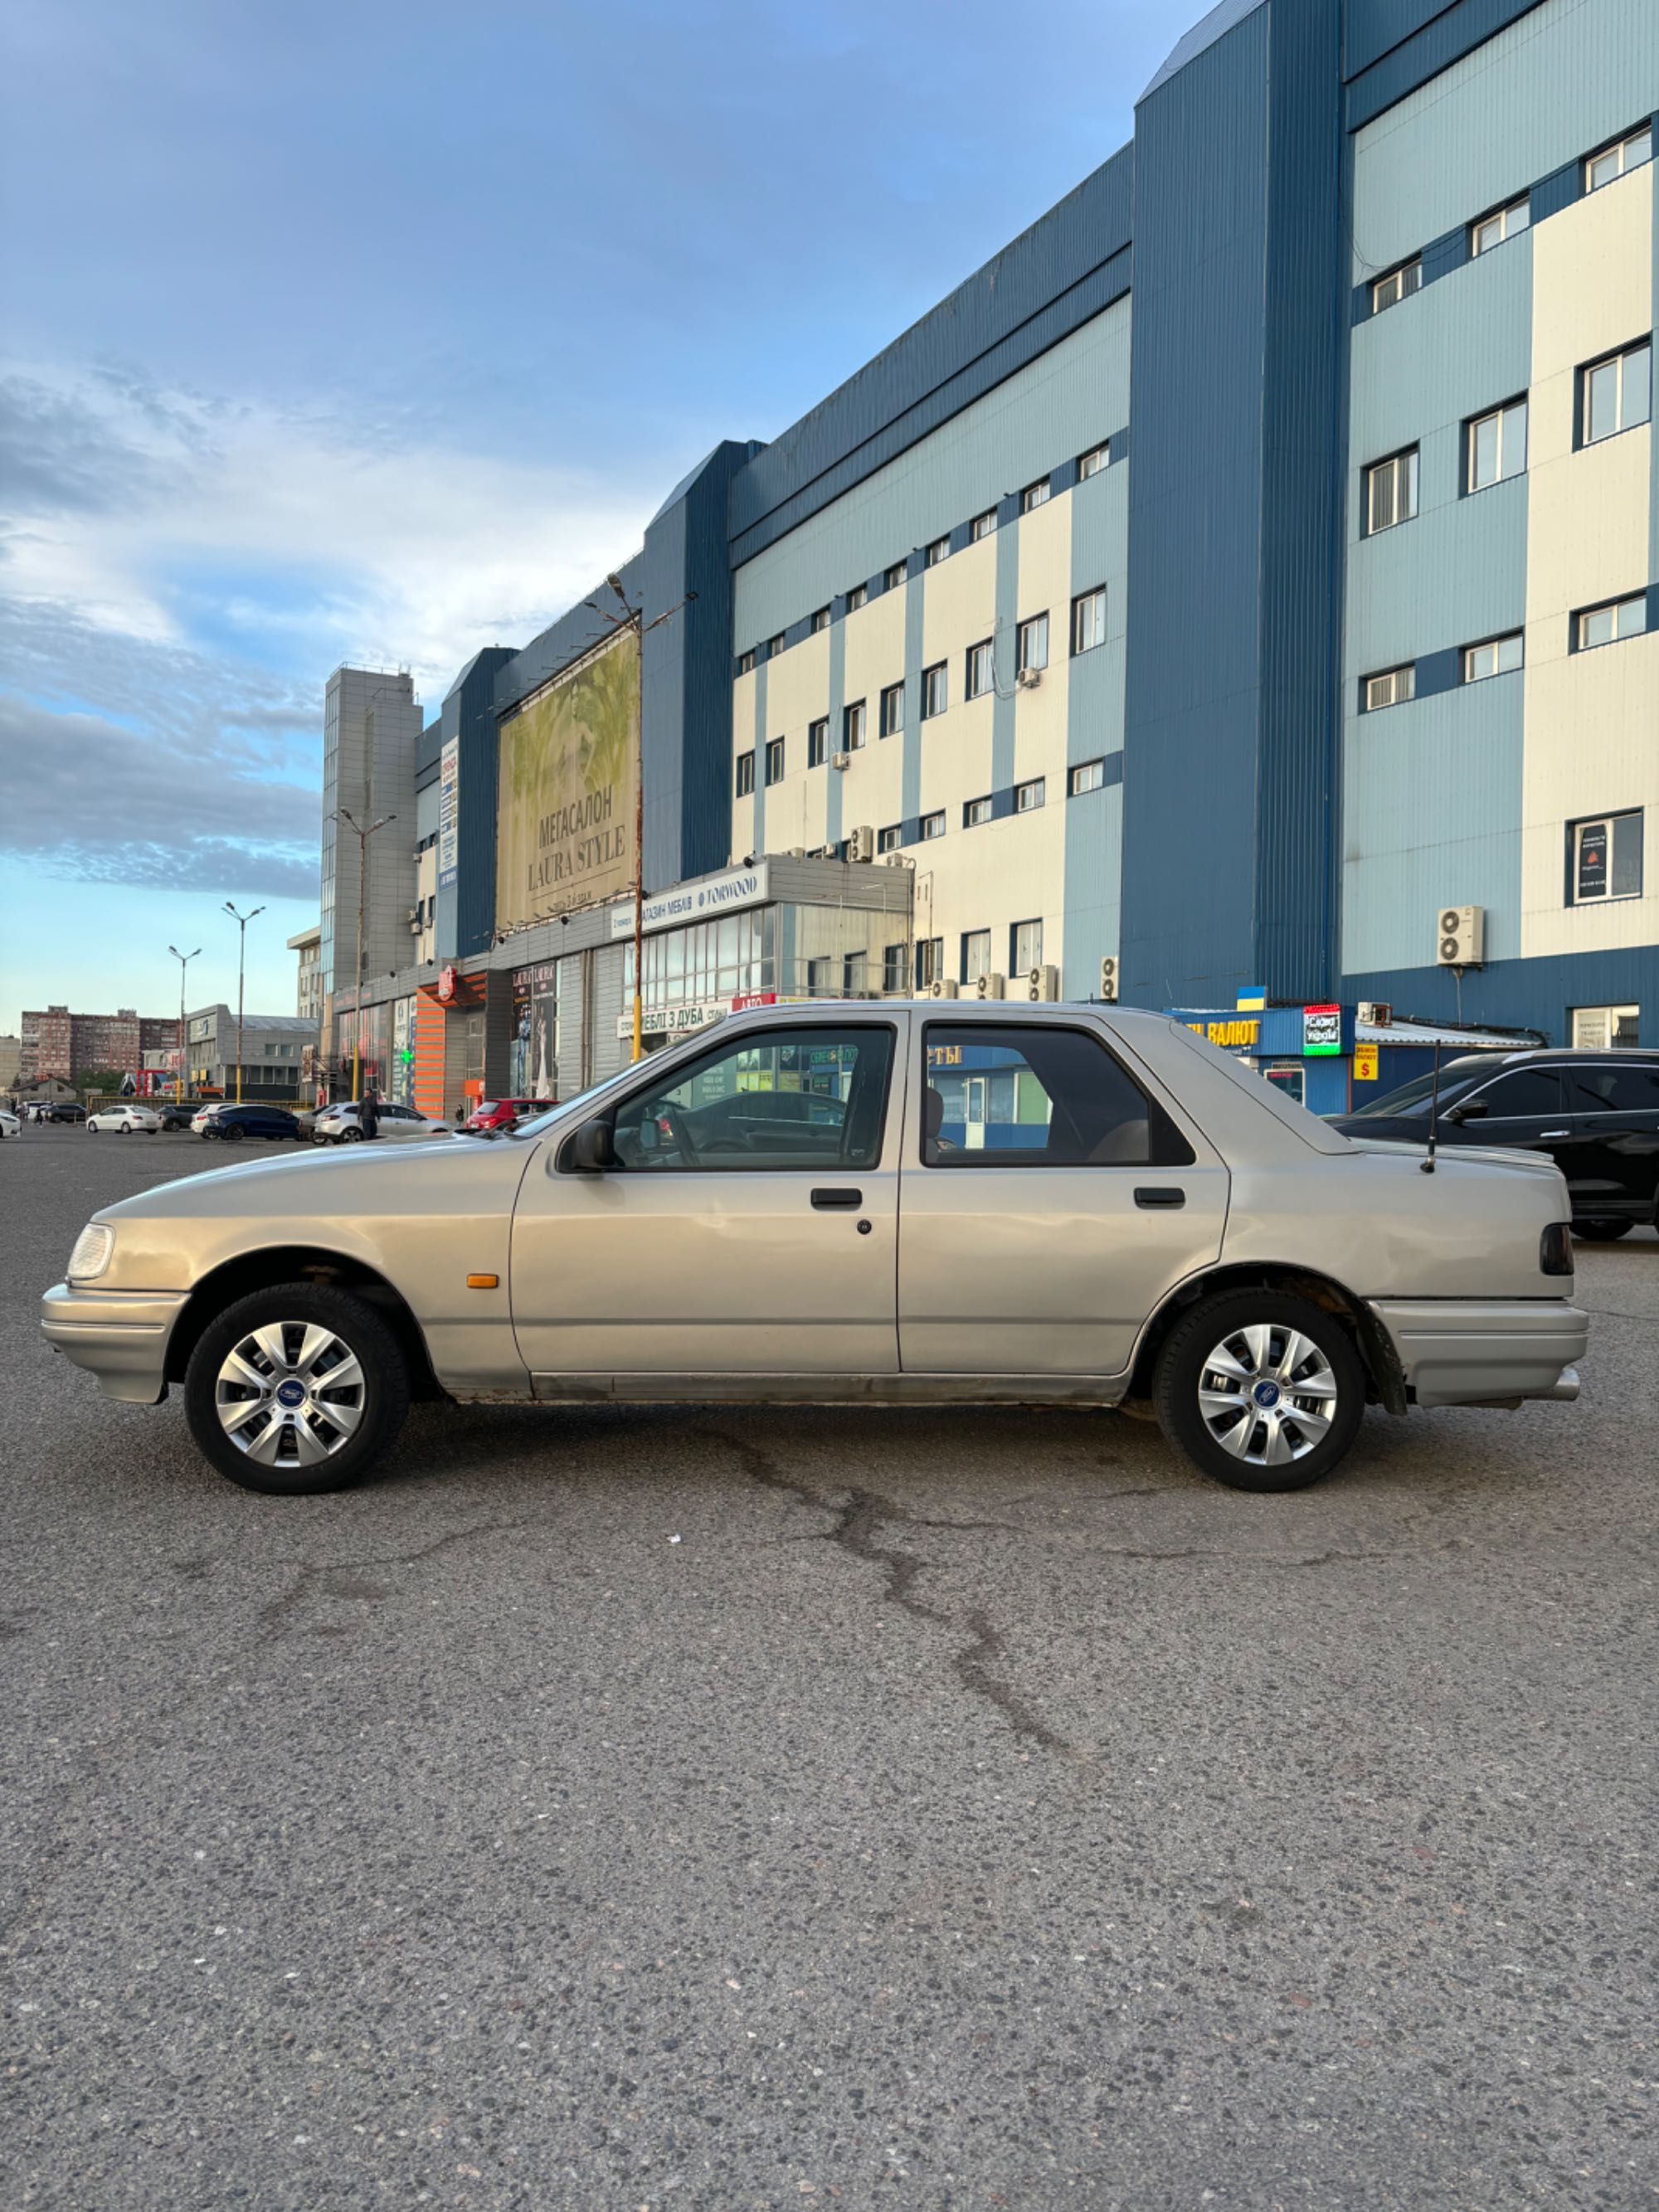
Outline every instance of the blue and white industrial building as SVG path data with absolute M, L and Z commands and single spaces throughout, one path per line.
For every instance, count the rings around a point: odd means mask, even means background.
M 1226 1010 L 1253 986 L 1279 1004 L 1384 1002 L 1420 1018 L 1534 1029 L 1551 1040 L 1659 1043 L 1659 454 L 1649 419 L 1659 243 L 1659 5 L 1649 0 L 1227 0 L 1183 36 L 1137 104 L 1134 138 L 844 385 L 771 441 L 722 444 L 671 494 L 621 579 L 647 621 L 695 594 L 641 645 L 646 883 L 652 892 L 766 860 L 797 886 L 792 952 L 777 934 L 763 986 L 781 993 L 927 988 L 1098 994 L 1103 964 L 1126 1002 Z M 439 745 L 459 748 L 457 867 L 417 897 L 419 957 L 364 995 L 413 990 L 444 963 L 489 975 L 567 954 L 574 927 L 617 967 L 568 986 L 619 1004 L 629 947 L 596 915 L 492 943 L 498 720 L 599 641 L 605 626 L 580 606 L 522 650 L 489 649 L 470 665 L 416 750 L 423 843 L 434 835 Z M 581 1073 L 620 1049 L 559 985 L 559 1019 L 596 1038 Z M 843 939 L 799 917 L 852 906 L 875 918 Z

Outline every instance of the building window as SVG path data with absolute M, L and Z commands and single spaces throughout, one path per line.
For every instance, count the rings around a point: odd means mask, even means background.
M 1019 673 L 1037 672 L 1047 668 L 1048 661 L 1048 616 L 1045 612 L 1019 623 L 1017 635 L 1017 667 Z
M 1472 683 L 1518 670 L 1523 665 L 1523 634 L 1517 632 L 1466 647 L 1463 653 L 1463 682 Z
M 1389 671 L 1382 672 L 1361 679 L 1361 712 L 1373 712 L 1407 702 L 1414 696 L 1414 664 L 1407 664 Z
M 925 556 L 925 566 L 929 568 L 940 564 L 948 557 L 950 551 L 950 541 L 947 536 L 940 538 L 927 545 Z
M 1637 1005 L 1573 1008 L 1571 1012 L 1570 1027 L 1572 1042 L 1577 1048 L 1595 1050 L 1633 1048 L 1638 1045 L 1640 1008 Z
M 1583 186 L 1586 192 L 1594 192 L 1651 160 L 1651 124 L 1644 124 L 1623 140 L 1586 158 L 1584 164 Z
M 751 750 L 738 755 L 736 764 L 736 791 L 738 797 L 752 794 L 755 789 L 755 752 Z
M 1650 421 L 1651 384 L 1651 343 L 1647 339 L 1617 354 L 1580 368 L 1580 437 L 1583 445 L 1596 442 Z
M 878 832 L 877 848 L 878 853 L 886 854 L 899 850 L 902 842 L 902 824 L 896 823 L 883 828 Z
M 866 702 L 860 700 L 846 706 L 843 711 L 843 750 L 848 752 L 862 749 L 866 742 Z
M 811 768 L 824 765 L 827 759 L 829 724 L 827 717 L 810 722 L 807 733 L 807 766 Z
M 890 566 L 884 571 L 884 586 L 888 590 L 896 589 L 906 582 L 907 570 L 906 563 L 900 562 Z
M 1108 465 L 1109 459 L 1109 444 L 1102 443 L 1080 456 L 1077 464 L 1077 475 L 1079 482 L 1086 480 L 1103 471 Z
M 1642 890 L 1643 811 L 1637 810 L 1583 820 L 1568 826 L 1571 903 L 1580 904 L 1640 897 Z
M 943 809 L 921 817 L 920 835 L 922 842 L 929 842 L 942 837 L 945 833 L 945 814 Z
M 968 986 L 976 983 L 980 978 L 990 973 L 991 933 L 988 929 L 963 933 L 961 943 L 962 951 L 960 981 Z
M 1017 785 L 1014 791 L 1014 809 L 1017 814 L 1040 810 L 1044 805 L 1046 778 L 1035 778 Z
M 756 665 L 756 651 L 750 648 L 739 654 L 738 666 L 739 676 L 753 672 Z
M 1643 593 L 1577 612 L 1574 619 L 1573 650 L 1583 651 L 1643 634 L 1647 629 L 1646 594 Z
M 767 653 L 769 660 L 780 656 L 785 649 L 786 637 L 784 633 L 780 633 L 774 635 L 768 642 Z
M 904 943 L 884 945 L 883 954 L 883 991 L 890 994 L 904 994 L 908 988 L 908 945 Z
M 1415 517 L 1418 507 L 1419 451 L 1413 447 L 1370 465 L 1365 471 L 1366 502 L 1366 534 L 1375 534 Z
M 1103 643 L 1105 637 L 1106 593 L 1103 586 L 1080 595 L 1073 600 L 1072 617 L 1072 653 L 1075 655 L 1091 650 Z
M 830 626 L 831 609 L 826 606 L 815 611 L 811 619 L 811 630 L 813 635 L 828 629 Z
M 864 608 L 867 601 L 867 586 L 862 582 L 850 588 L 846 596 L 846 610 L 848 614 Z
M 944 972 L 943 950 L 944 939 L 939 937 L 918 940 L 915 950 L 915 965 L 916 984 L 919 990 L 925 992 L 933 982 L 942 978 Z
M 1414 258 L 1374 281 L 1371 287 L 1372 313 L 1379 313 L 1419 291 L 1422 281 L 1421 258 Z
M 1466 422 L 1464 428 L 1467 458 L 1466 489 L 1472 494 L 1524 471 L 1527 463 L 1528 402 L 1523 397 Z
M 921 678 L 921 719 L 926 720 L 942 714 L 946 709 L 948 702 L 948 683 L 947 663 L 940 662 L 923 670 Z
M 1042 964 L 1043 925 L 1040 919 L 1015 923 L 1010 927 L 1011 974 L 1023 975 Z
M 967 829 L 988 823 L 993 820 L 993 799 L 988 794 L 969 800 L 964 804 L 963 812 L 963 827 Z
M 1069 772 L 1068 787 L 1070 795 L 1076 796 L 1103 787 L 1104 781 L 1104 759 L 1096 759 L 1073 767 Z
M 765 750 L 765 781 L 769 787 L 783 781 L 785 772 L 785 740 L 781 738 L 767 743 Z
M 1026 515 L 1049 501 L 1051 495 L 1050 481 L 1045 477 L 1025 487 L 1019 495 L 1019 513 Z
M 990 692 L 994 689 L 994 641 L 987 640 L 969 648 L 966 659 L 966 697 L 972 700 Z
M 885 738 L 901 732 L 903 726 L 903 684 L 900 683 L 884 688 L 880 694 L 878 726 L 880 737 Z
M 1478 257 L 1529 227 L 1529 197 L 1523 195 L 1475 222 L 1470 228 L 1470 250 L 1472 257 Z
M 970 542 L 978 542 L 993 535 L 997 528 L 997 512 L 994 509 L 986 512 L 975 518 L 970 526 Z

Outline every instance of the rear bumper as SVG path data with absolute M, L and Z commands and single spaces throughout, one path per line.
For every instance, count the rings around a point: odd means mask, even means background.
M 189 1293 L 134 1292 L 76 1289 L 63 1283 L 48 1291 L 41 1300 L 41 1328 L 48 1341 L 74 1364 L 94 1374 L 106 1395 L 129 1402 L 154 1405 L 166 1395 L 165 1363 L 172 1331 Z
M 1407 1385 L 1420 1407 L 1514 1402 L 1528 1398 L 1572 1400 L 1579 1394 L 1575 1364 L 1586 1352 L 1589 1316 L 1563 1300 L 1462 1301 L 1459 1300 L 1373 1301 L 1371 1309 L 1395 1348 Z

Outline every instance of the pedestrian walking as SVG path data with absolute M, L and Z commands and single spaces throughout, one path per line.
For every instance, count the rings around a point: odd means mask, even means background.
M 366 1090 L 360 1107 L 359 1125 L 363 1139 L 369 1141 L 377 1138 L 379 1127 L 378 1107 L 374 1088 L 371 1085 Z

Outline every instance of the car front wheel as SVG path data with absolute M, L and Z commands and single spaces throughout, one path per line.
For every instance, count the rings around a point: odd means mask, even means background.
M 1297 1295 L 1265 1290 L 1223 1292 L 1202 1300 L 1176 1325 L 1160 1354 L 1154 1382 L 1154 1403 L 1163 1431 L 1200 1471 L 1231 1487 L 1260 1493 L 1308 1487 L 1334 1470 L 1346 1454 L 1363 1416 L 1365 1388 L 1363 1364 L 1340 1320 Z
M 187 1420 L 200 1450 L 218 1471 L 243 1487 L 272 1495 L 309 1495 L 345 1487 L 361 1478 L 393 1443 L 410 1403 L 407 1366 L 392 1331 L 369 1306 L 343 1291 L 306 1284 L 288 1284 L 254 1293 L 226 1310 L 205 1330 L 190 1359 L 184 1389 Z

